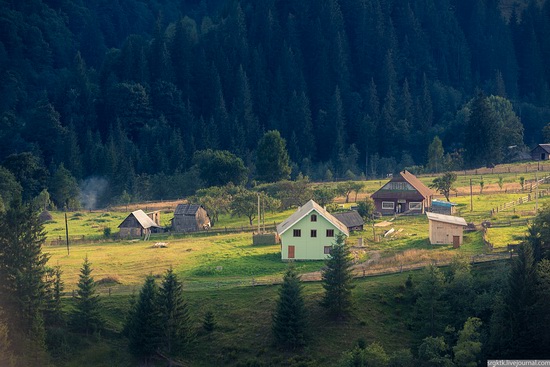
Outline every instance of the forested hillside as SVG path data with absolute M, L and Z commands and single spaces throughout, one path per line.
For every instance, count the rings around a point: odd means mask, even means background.
M 316 179 L 357 175 L 379 175 L 410 166 L 429 166 L 428 145 L 438 152 L 439 136 L 446 156 L 441 163 L 448 169 L 499 163 L 510 158 L 509 146 L 523 147 L 543 142 L 541 131 L 550 118 L 550 2 L 481 0 L 283 0 L 217 0 L 187 1 L 165 0 L 0 0 L 0 115 L 0 174 L 5 182 L 31 199 L 47 187 L 58 205 L 66 205 L 71 194 L 92 187 L 105 187 L 103 201 L 130 194 L 134 199 L 169 198 L 190 194 L 202 185 L 197 170 L 196 150 L 227 150 L 243 160 L 251 180 L 256 178 L 255 164 L 258 142 L 266 131 L 277 130 L 286 141 L 295 176 L 300 172 Z M 90 185 L 92 176 L 99 185 Z

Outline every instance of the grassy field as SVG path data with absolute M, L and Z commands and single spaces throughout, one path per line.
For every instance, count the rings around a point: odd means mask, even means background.
M 307 347 L 300 351 L 281 350 L 274 346 L 271 334 L 271 317 L 277 297 L 278 286 L 270 286 L 238 288 L 216 290 L 185 291 L 198 334 L 190 356 L 185 362 L 190 366 L 217 366 L 221 365 L 244 366 L 253 366 L 268 362 L 272 365 L 291 366 L 328 366 L 334 366 L 344 351 L 352 348 L 359 338 L 369 343 L 377 340 L 390 352 L 411 346 L 412 334 L 407 325 L 410 309 L 400 302 L 407 274 L 401 274 L 356 280 L 353 294 L 354 312 L 346 321 L 329 321 L 318 304 L 324 291 L 319 283 L 308 283 L 303 286 L 309 322 L 309 342 Z M 105 366 L 131 366 L 136 364 L 128 353 L 124 340 L 114 336 L 123 329 L 123 315 L 128 311 L 129 296 L 102 297 L 109 329 L 112 336 L 80 344 L 64 367 Z M 217 328 L 212 335 L 205 335 L 200 329 L 200 321 L 208 309 L 214 312 Z M 418 272 L 412 272 L 414 278 Z
M 367 269 L 382 273 L 393 271 L 397 274 L 354 279 L 356 287 L 353 293 L 355 308 L 353 315 L 344 322 L 328 322 L 318 304 L 323 292 L 320 282 L 303 283 L 310 324 L 310 342 L 304 350 L 295 353 L 275 348 L 270 334 L 271 316 L 279 288 L 275 285 L 264 285 L 279 282 L 288 265 L 280 261 L 280 245 L 253 246 L 251 232 L 225 233 L 208 233 L 180 235 L 168 234 L 156 235 L 149 241 L 116 240 L 104 237 L 104 227 L 116 234 L 118 225 L 129 213 L 124 211 L 68 213 L 71 244 L 69 256 L 64 241 L 64 213 L 53 213 L 53 220 L 47 223 L 48 241 L 43 250 L 51 255 L 49 265 L 61 265 L 66 289 L 69 293 L 75 289 L 82 261 L 87 255 L 92 264 L 94 278 L 98 282 L 109 330 L 106 337 L 91 340 L 75 339 L 79 344 L 63 366 L 130 366 L 136 363 L 127 352 L 125 339 L 120 336 L 130 295 L 138 292 L 146 275 L 152 274 L 159 280 L 168 267 L 173 268 L 182 281 L 198 332 L 198 340 L 186 362 L 191 366 L 231 365 L 236 366 L 254 366 L 269 362 L 275 365 L 334 366 L 344 350 L 350 349 L 360 337 L 368 343 L 377 340 L 389 351 L 412 346 L 413 335 L 407 322 L 410 318 L 410 308 L 401 303 L 404 282 L 408 274 L 418 275 L 417 271 L 398 272 L 406 265 L 426 264 L 434 261 L 443 265 L 455 256 L 471 258 L 487 252 L 480 231 L 465 234 L 464 243 L 458 250 L 446 245 L 430 245 L 428 239 L 428 222 L 425 216 L 381 218 L 389 223 L 383 227 L 365 226 L 365 231 L 353 232 L 348 242 L 352 245 L 355 258 L 359 264 L 368 264 Z M 492 209 L 525 196 L 526 192 L 501 192 L 489 190 L 481 195 L 474 191 L 472 212 L 469 196 L 459 195 L 451 199 L 458 204 L 458 214 L 477 224 L 485 220 L 502 223 L 530 218 L 535 214 L 533 202 L 524 203 L 493 214 Z M 527 225 L 514 225 L 488 229 L 488 240 L 493 243 L 495 252 L 506 251 L 506 244 L 522 241 Z M 214 312 L 218 325 L 218 330 L 208 337 L 200 331 L 200 321 L 207 309 Z M 249 227 L 248 218 L 222 215 L 214 229 Z M 296 262 L 297 270 L 304 275 L 314 274 L 322 269 L 324 261 Z M 287 218 L 294 210 L 266 214 L 266 225 L 278 223 Z M 367 181 L 361 197 L 378 189 L 385 181 Z M 498 185 L 498 175 L 484 174 L 485 185 Z M 171 217 L 170 204 L 162 212 L 162 220 L 165 225 Z M 504 174 L 504 181 L 515 186 L 516 173 Z M 168 248 L 153 247 L 157 241 L 167 242 Z M 542 197 L 537 204 L 541 207 L 550 199 Z M 462 177 L 459 182 L 469 184 L 469 177 Z M 422 177 L 423 182 L 429 183 L 434 177 Z M 384 237 L 385 232 L 392 228 L 394 233 Z M 71 298 L 67 297 L 67 308 L 71 309 Z M 356 246 L 361 238 L 364 246 Z

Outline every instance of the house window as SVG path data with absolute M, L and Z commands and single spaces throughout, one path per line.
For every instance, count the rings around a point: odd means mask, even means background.
M 330 254 L 332 246 L 324 246 L 324 254 Z
M 301 237 L 301 230 L 299 229 L 294 229 L 293 232 L 293 237 Z
M 317 220 L 317 215 L 315 214 L 313 214 L 310 216 L 311 222 L 316 222 Z
M 410 202 L 409 205 L 409 210 L 422 210 L 422 202 Z
M 334 230 L 332 229 L 327 229 L 326 232 L 326 237 L 334 237 Z
M 313 229 L 311 231 L 311 236 L 312 238 L 317 237 L 317 230 Z
M 382 209 L 389 210 L 393 210 L 395 208 L 395 204 L 396 203 L 392 202 L 383 201 L 382 204 Z

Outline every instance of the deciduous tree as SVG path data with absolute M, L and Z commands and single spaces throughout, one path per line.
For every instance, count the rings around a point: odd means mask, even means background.
M 429 186 L 431 188 L 436 189 L 440 193 L 444 195 L 447 201 L 450 201 L 450 193 L 454 188 L 454 183 L 457 179 L 457 175 L 452 172 L 447 172 L 442 176 L 435 178 Z

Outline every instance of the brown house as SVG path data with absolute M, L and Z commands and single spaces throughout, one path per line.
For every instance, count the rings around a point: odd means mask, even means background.
M 211 225 L 210 219 L 207 212 L 201 205 L 195 204 L 179 204 L 176 208 L 172 222 L 172 231 L 182 233 L 189 232 L 193 232 L 201 230 L 209 229 Z
M 434 191 L 423 184 L 416 176 L 405 170 L 394 177 L 377 191 L 371 195 L 377 211 L 383 215 L 391 215 L 403 213 L 410 214 L 421 214 L 425 213 L 426 208 L 430 207 L 432 197 L 435 193 Z
M 458 248 L 463 242 L 463 230 L 467 225 L 466 221 L 462 218 L 453 216 L 428 212 L 427 215 L 429 222 L 429 239 L 431 244 L 453 244 L 453 247 Z
M 349 231 L 358 231 L 363 230 L 364 221 L 360 214 L 354 210 L 350 210 L 352 211 L 345 212 L 333 213 L 332 215 L 347 227 Z
M 150 216 L 141 210 L 138 210 L 131 213 L 118 227 L 120 230 L 118 235 L 122 238 L 138 238 L 143 237 L 144 240 L 147 240 L 150 236 L 151 233 L 155 232 L 160 229 L 160 225 L 153 220 Z M 156 217 L 153 212 L 148 214 L 150 214 L 160 220 L 160 212 Z
M 531 158 L 536 161 L 550 160 L 550 144 L 538 144 L 535 148 L 531 150 Z

